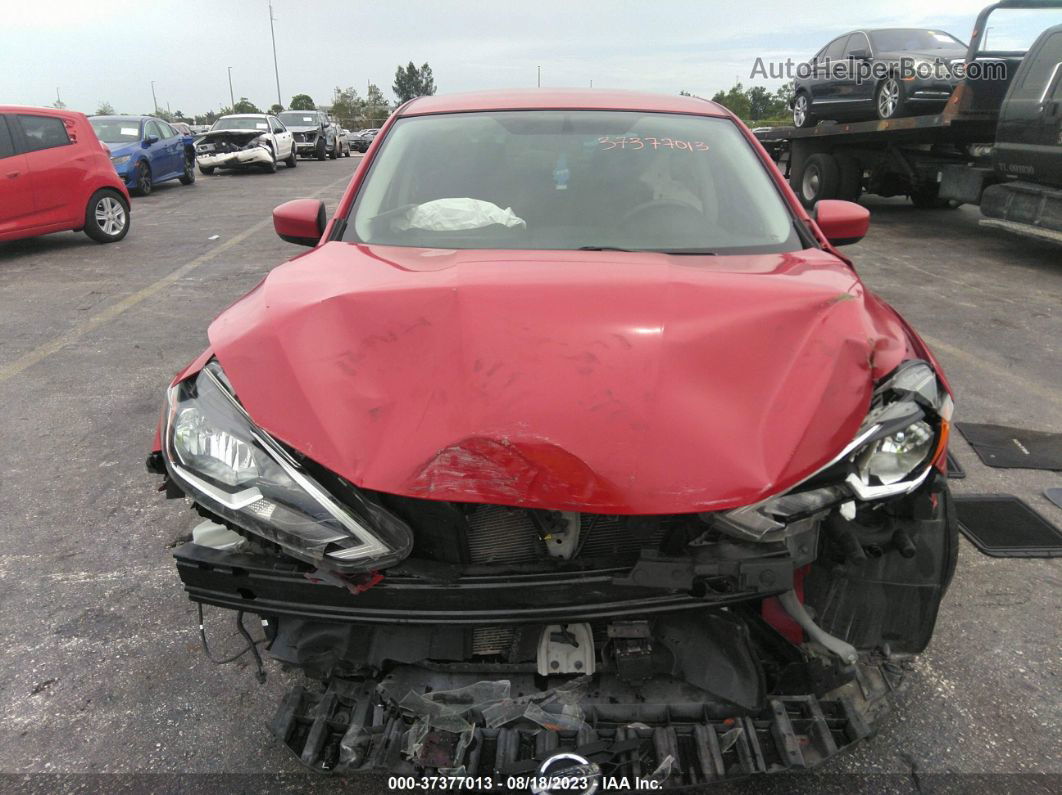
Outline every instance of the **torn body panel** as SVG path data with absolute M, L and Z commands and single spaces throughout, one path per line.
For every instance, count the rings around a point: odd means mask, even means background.
M 274 162 L 274 153 L 269 145 L 264 142 L 262 130 L 250 130 L 248 131 L 220 131 L 209 133 L 199 139 L 196 145 L 196 157 L 198 165 L 205 168 L 237 168 L 258 165 L 268 165 Z

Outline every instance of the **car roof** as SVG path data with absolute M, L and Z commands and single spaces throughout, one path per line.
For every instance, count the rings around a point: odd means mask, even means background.
M 402 106 L 399 112 L 399 116 L 498 110 L 545 110 L 549 109 L 612 110 L 681 113 L 715 116 L 726 116 L 730 113 L 715 103 L 695 97 L 602 89 L 511 89 L 502 90 L 419 97 Z
M 34 112 L 44 113 L 71 118 L 87 118 L 83 112 L 66 109 L 58 109 L 50 107 L 36 106 L 10 105 L 0 105 L 0 113 L 11 113 Z
M 260 113 L 246 113 L 244 114 L 227 114 L 217 118 L 261 118 L 269 116 L 274 114 Z

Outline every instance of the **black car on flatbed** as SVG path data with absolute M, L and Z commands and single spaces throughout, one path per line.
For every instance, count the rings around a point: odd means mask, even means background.
M 1062 24 L 1046 28 L 1027 51 L 982 50 L 989 15 L 999 9 L 1041 9 L 1057 11 L 1062 22 L 1062 0 L 1003 0 L 985 8 L 978 16 L 964 63 L 964 78 L 957 84 L 941 113 L 863 122 L 822 124 L 812 127 L 783 127 L 755 134 L 775 160 L 782 165 L 796 194 L 808 208 L 823 199 L 857 200 L 864 191 L 885 196 L 908 195 L 918 207 L 953 207 L 963 203 L 979 204 L 985 217 L 982 224 L 1054 242 L 1062 242 Z

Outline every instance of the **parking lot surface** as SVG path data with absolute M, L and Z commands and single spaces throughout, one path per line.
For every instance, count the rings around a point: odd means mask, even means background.
M 294 197 L 320 197 L 332 213 L 358 159 L 313 162 L 267 174 L 219 174 L 184 188 L 174 183 L 133 202 L 131 232 L 125 242 L 103 247 L 71 232 L 0 245 L 0 676 L 0 789 L 84 791 L 123 786 L 133 791 L 326 790 L 336 785 L 310 777 L 269 734 L 265 725 L 292 677 L 270 664 L 268 681 L 260 686 L 245 663 L 215 668 L 201 653 L 194 607 L 184 596 L 169 554 L 174 542 L 188 533 L 198 517 L 156 493 L 157 480 L 143 469 L 166 383 L 203 349 L 209 320 L 279 263 L 301 251 L 277 239 L 270 224 L 271 207 Z M 988 559 L 963 540 L 957 573 L 928 652 L 915 662 L 892 715 L 875 738 L 814 773 L 738 784 L 733 791 L 933 791 L 960 782 L 965 790 L 1048 792 L 1062 782 L 1062 642 L 1062 561 Z M 1062 264 L 1059 250 L 978 228 L 976 208 L 919 212 L 904 201 L 868 198 L 873 224 L 866 240 L 845 250 L 869 286 L 898 308 L 934 349 L 957 392 L 957 419 L 1058 431 L 1062 426 Z M 1060 527 L 1062 512 L 1040 495 L 1058 474 L 984 468 L 960 436 L 951 447 L 969 474 L 952 485 L 956 493 L 1004 492 L 1019 495 Z M 218 657 L 241 648 L 229 616 L 213 610 L 206 621 Z M 353 792 L 387 791 L 382 784 L 354 785 Z M 181 778 L 174 774 L 231 774 Z

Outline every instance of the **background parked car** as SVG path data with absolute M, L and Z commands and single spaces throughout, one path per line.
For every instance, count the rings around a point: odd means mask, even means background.
M 191 128 L 187 123 L 181 122 L 170 122 L 171 126 L 175 128 L 177 131 L 183 135 L 192 135 L 194 134 Z
M 0 181 L 0 241 L 29 237 L 65 230 L 83 230 L 92 239 L 102 243 L 119 241 L 127 234 L 130 222 L 129 197 L 126 188 L 111 164 L 108 150 L 101 144 L 84 114 L 59 110 L 0 106 L 0 168 L 5 176 Z
M 280 113 L 278 118 L 293 134 L 298 155 L 304 157 L 316 157 L 319 161 L 328 157 L 335 159 L 345 151 L 348 157 L 349 152 L 339 128 L 326 113 L 319 111 L 300 111 L 292 110 Z
M 952 73 L 953 64 L 964 61 L 967 45 L 950 34 L 940 30 L 898 28 L 854 31 L 840 36 L 821 49 L 810 62 L 811 75 L 794 80 L 793 119 L 797 127 L 811 127 L 820 120 L 860 120 L 896 118 L 918 112 L 931 112 L 943 108 L 960 78 Z M 909 79 L 900 76 L 905 66 L 917 72 Z
M 146 116 L 116 116 L 92 116 L 89 120 L 96 134 L 110 152 L 115 170 L 131 192 L 141 196 L 150 194 L 155 184 L 175 179 L 188 186 L 195 181 L 194 154 L 191 136 L 186 136 L 163 120 Z
M 277 163 L 282 159 L 289 168 L 297 166 L 297 155 L 292 134 L 275 116 L 264 114 L 235 114 L 222 117 L 215 122 L 208 133 L 197 140 L 195 146 L 196 158 L 201 172 L 205 175 L 213 174 L 216 168 L 239 169 L 261 166 L 271 173 L 275 172 Z
M 379 130 L 378 128 L 362 130 L 355 138 L 352 145 L 354 150 L 363 153 L 369 148 Z

